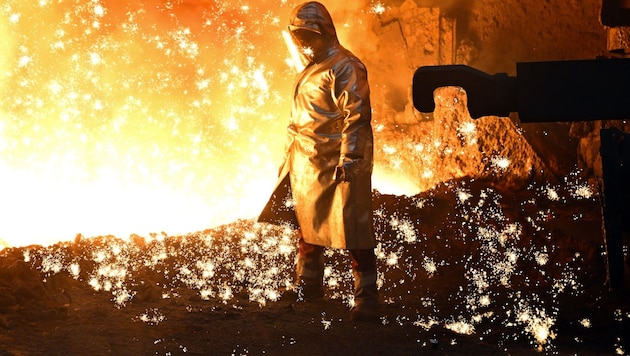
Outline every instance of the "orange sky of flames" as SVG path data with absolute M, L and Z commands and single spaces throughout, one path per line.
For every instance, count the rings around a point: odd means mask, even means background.
M 0 104 L 0 190 L 1 242 L 5 245 L 47 244 L 72 239 L 79 233 L 85 236 L 113 234 L 119 237 L 163 231 L 169 234 L 188 233 L 256 215 L 271 191 L 284 144 L 284 132 L 290 108 L 289 95 L 294 71 L 287 63 L 289 53 L 281 36 L 290 10 L 297 3 L 270 1 L 232 3 L 213 1 L 145 1 L 124 3 L 116 1 L 11 1 L 0 6 Z

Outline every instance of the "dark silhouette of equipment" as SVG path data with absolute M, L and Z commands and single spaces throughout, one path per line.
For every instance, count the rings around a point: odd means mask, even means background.
M 468 107 L 471 117 L 494 116 L 506 117 L 515 112 L 522 123 L 630 119 L 630 59 L 597 59 L 587 60 L 517 63 L 517 74 L 514 78 L 504 73 L 491 75 L 463 65 L 429 66 L 418 68 L 414 74 L 412 90 L 414 107 L 421 112 L 433 112 L 435 108 L 433 93 L 438 87 L 455 86 L 465 89 L 468 99 Z M 624 276 L 623 235 L 630 233 L 630 134 L 614 129 L 602 129 L 600 133 L 603 176 L 602 206 L 606 241 L 608 268 L 608 282 L 612 290 L 623 289 Z
M 494 116 L 506 117 L 513 113 L 517 113 L 520 121 L 524 123 L 539 122 L 546 122 L 629 119 L 630 115 L 630 59 L 601 59 L 568 61 L 517 63 L 517 74 L 514 78 L 504 73 L 490 75 L 465 65 L 425 66 L 417 69 L 413 78 L 413 105 L 421 112 L 433 112 L 435 107 L 433 93 L 436 88 L 447 86 L 463 87 L 468 97 L 468 107 L 471 117 Z

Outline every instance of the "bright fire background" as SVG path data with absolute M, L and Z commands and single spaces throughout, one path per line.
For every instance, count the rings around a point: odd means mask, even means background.
M 28 1 L 8 0 L 0 4 L 0 241 L 9 246 L 52 243 L 73 238 L 77 234 L 89 236 L 112 234 L 120 237 L 155 232 L 174 234 L 196 231 L 238 219 L 255 217 L 272 190 L 284 143 L 284 132 L 290 109 L 290 89 L 295 71 L 288 63 L 289 53 L 282 38 L 289 12 L 299 2 L 258 0 L 228 2 L 208 0 L 139 1 L 125 2 L 110 0 L 48 0 Z M 360 9 L 379 6 L 361 1 L 350 6 Z M 340 25 L 340 36 L 348 25 Z

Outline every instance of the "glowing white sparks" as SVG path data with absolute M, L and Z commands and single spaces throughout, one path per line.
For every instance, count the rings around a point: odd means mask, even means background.
M 63 268 L 63 257 L 58 255 L 51 254 L 44 257 L 41 263 L 41 271 L 45 273 L 59 273 Z
M 542 266 L 547 264 L 549 260 L 549 256 L 547 253 L 539 251 L 536 251 L 535 254 L 535 259 L 538 264 L 538 265 Z
M 457 127 L 457 134 L 461 141 L 466 145 L 473 145 L 477 143 L 476 130 L 476 126 L 474 122 L 470 121 L 466 121 Z
M 428 169 L 427 169 L 423 171 L 422 176 L 423 178 L 428 179 L 432 178 L 435 175 L 433 171 Z
M 510 167 L 510 162 L 509 158 L 503 157 L 493 157 L 491 161 L 494 168 L 501 170 L 505 170 Z
M 420 318 L 420 319 L 413 322 L 413 325 L 416 326 L 421 327 L 425 330 L 430 330 L 433 326 L 441 324 L 440 323 L 440 321 L 435 318 L 431 317 L 426 320 L 423 319 L 425 318 Z
M 457 196 L 461 204 L 462 203 L 464 202 L 473 196 L 467 192 L 463 190 L 459 189 L 457 192 Z
M 580 325 L 581 325 L 585 328 L 590 328 L 592 327 L 592 323 L 591 322 L 588 318 L 584 318 L 579 321 Z
M 10 15 L 9 20 L 11 23 L 15 24 L 19 22 L 21 15 L 19 13 L 15 13 Z
M 30 56 L 21 56 L 18 60 L 18 67 L 24 67 L 31 63 L 32 59 Z
M 390 266 L 394 266 L 398 264 L 399 257 L 395 253 L 391 253 L 387 257 L 386 264 Z
M 146 238 L 135 237 L 129 241 L 112 242 L 85 253 L 86 263 L 80 263 L 77 256 L 70 258 L 52 250 L 45 254 L 27 249 L 23 256 L 47 275 L 68 271 L 72 277 L 87 276 L 86 281 L 95 291 L 110 293 L 112 303 L 120 309 L 143 295 L 137 289 L 139 268 L 163 272 L 173 283 L 155 286 L 163 298 L 174 298 L 179 295 L 172 285 L 180 283 L 195 291 L 202 300 L 214 300 L 227 305 L 232 304 L 246 292 L 250 301 L 264 306 L 279 299 L 282 293 L 279 288 L 291 286 L 294 259 L 296 251 L 294 231 L 288 227 L 275 227 L 249 222 L 223 228 L 219 233 L 197 234 L 193 237 L 172 238 L 160 233 Z M 537 294 L 516 289 L 515 282 L 521 275 L 519 270 L 521 261 L 537 264 L 543 276 L 553 252 L 544 246 L 533 250 L 523 250 L 517 246 L 523 232 L 520 223 L 512 221 L 502 214 L 497 194 L 489 189 L 474 194 L 469 187 L 456 187 L 450 194 L 456 200 L 462 191 L 466 196 L 458 205 L 466 214 L 465 222 L 472 227 L 465 239 L 476 244 L 474 254 L 461 261 L 439 261 L 429 254 L 418 260 L 409 258 L 408 252 L 418 241 L 417 223 L 406 217 L 388 214 L 383 208 L 375 213 L 378 224 L 396 231 L 399 235 L 391 241 L 381 241 L 375 252 L 383 265 L 377 284 L 386 295 L 396 288 L 413 284 L 420 268 L 431 278 L 439 269 L 452 263 L 465 263 L 467 284 L 461 285 L 457 292 L 447 296 L 454 302 L 462 304 L 465 313 L 445 320 L 432 315 L 439 304 L 426 297 L 415 308 L 428 308 L 415 317 L 397 316 L 394 321 L 401 326 L 410 324 L 428 329 L 437 324 L 458 333 L 468 335 L 477 334 L 479 326 L 498 322 L 505 326 L 520 326 L 513 338 L 526 337 L 540 350 L 553 348 L 556 309 L 543 304 Z M 325 265 L 324 280 L 329 296 L 351 307 L 354 301 L 351 291 L 352 277 L 337 265 Z M 567 291 L 579 291 L 581 286 L 575 271 L 567 267 L 561 276 L 547 276 L 554 284 L 549 293 L 553 295 Z M 156 309 L 148 309 L 133 319 L 153 326 L 166 321 L 166 316 Z M 432 200 L 414 197 L 407 200 L 410 210 L 433 204 Z M 323 330 L 331 330 L 334 321 L 323 314 L 320 320 Z M 614 314 L 615 320 L 620 321 L 629 316 L 619 308 Z M 585 317 L 577 321 L 584 328 L 592 328 L 590 319 Z M 336 252 L 327 249 L 326 260 L 335 260 Z M 399 295 L 389 294 L 390 303 L 399 303 Z M 434 241 L 449 244 L 454 242 L 436 236 Z M 514 303 L 494 305 L 505 297 Z M 575 261 L 583 259 L 579 252 L 571 255 Z M 93 270 L 82 270 L 79 266 L 93 266 Z M 506 309 L 504 313 L 497 313 L 494 307 Z M 391 322 L 383 319 L 384 324 Z
M 332 324 L 332 320 L 327 320 L 325 317 L 325 313 L 322 313 L 322 317 L 321 322 L 323 326 L 324 330 L 328 330 L 331 328 Z
M 404 241 L 408 243 L 412 243 L 417 241 L 417 236 L 416 231 L 414 225 L 410 220 L 404 219 L 399 219 L 393 216 L 390 221 L 390 225 L 397 231 L 399 236 L 401 236 Z
M 105 15 L 106 11 L 100 4 L 96 4 L 92 9 L 94 15 L 98 17 L 102 17 Z
M 101 58 L 99 54 L 97 53 L 91 53 L 89 54 L 90 62 L 93 65 L 97 65 L 101 63 Z
M 476 128 L 476 127 L 475 123 L 471 121 L 468 121 L 463 123 L 458 127 L 458 131 L 465 134 L 470 134 L 475 132 Z
M 546 189 L 547 197 L 549 200 L 554 201 L 558 201 L 560 198 L 558 193 L 556 189 L 550 186 L 549 185 Z
M 532 310 L 528 308 L 524 308 L 518 315 L 517 318 L 519 322 L 525 325 L 525 330 L 530 333 L 538 345 L 544 345 L 556 337 L 556 336 L 552 329 L 555 323 L 555 319 L 549 316 L 547 316 L 544 310 Z
M 74 278 L 76 279 L 79 277 L 80 271 L 80 265 L 76 263 L 74 263 L 70 265 L 69 271 Z
M 157 308 L 151 308 L 153 309 L 148 309 L 143 313 L 138 316 L 137 319 L 147 324 L 155 326 L 166 320 L 166 316 L 160 312 Z
M 594 194 L 593 191 L 590 186 L 586 185 L 579 185 L 573 188 L 573 196 L 579 198 L 587 199 L 591 198 Z
M 396 154 L 397 150 L 394 146 L 387 144 L 383 144 L 382 149 L 386 154 L 392 155 Z
M 460 320 L 456 321 L 450 322 L 444 325 L 445 327 L 446 328 L 460 334 L 465 335 L 471 335 L 475 333 L 475 329 L 474 325 L 471 324 L 464 320 Z
M 423 260 L 422 266 L 426 271 L 430 278 L 431 277 L 432 277 L 437 270 L 437 266 L 435 262 L 432 258 L 428 257 L 425 256 Z
M 375 2 L 370 8 L 370 12 L 376 15 L 380 15 L 384 13 L 387 10 L 383 3 L 379 2 Z
M 479 300 L 479 305 L 484 306 L 488 306 L 491 304 L 491 300 L 490 296 L 486 294 L 486 295 L 481 296 Z

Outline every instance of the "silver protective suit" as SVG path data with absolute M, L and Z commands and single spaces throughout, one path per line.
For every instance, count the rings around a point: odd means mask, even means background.
M 326 49 L 312 57 L 305 69 L 296 77 L 290 122 L 287 130 L 288 136 L 283 164 L 272 196 L 260 215 L 259 220 L 273 223 L 292 222 L 298 225 L 306 243 L 327 247 L 349 249 L 372 249 L 376 244 L 373 228 L 371 194 L 371 178 L 373 163 L 373 137 L 371 123 L 370 94 L 366 69 L 363 63 L 349 51 L 340 45 L 332 19 L 326 9 L 317 2 L 311 2 L 295 9 L 290 22 L 289 30 L 306 29 L 320 34 L 326 38 Z M 344 178 L 340 180 L 336 173 L 340 167 L 344 167 Z

